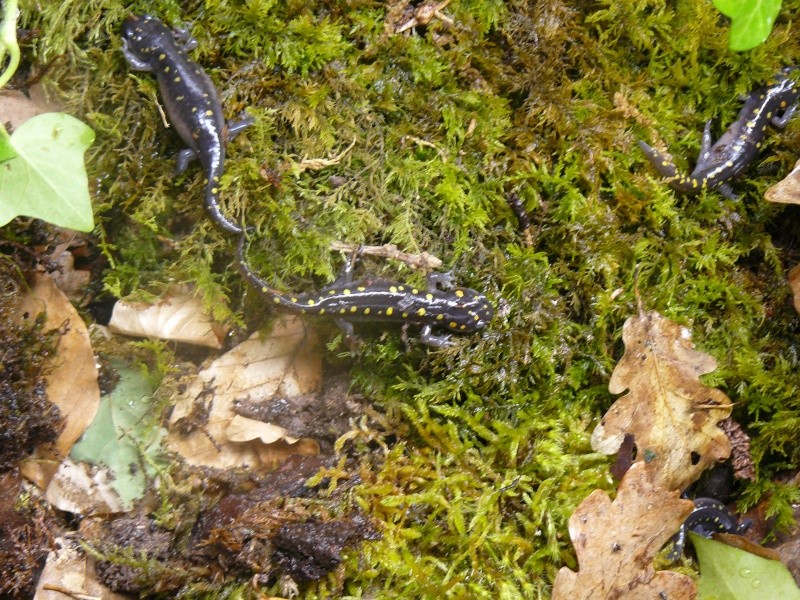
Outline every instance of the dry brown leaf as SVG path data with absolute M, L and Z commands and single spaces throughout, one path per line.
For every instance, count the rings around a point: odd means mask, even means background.
M 108 327 L 114 333 L 127 335 L 169 340 L 220 349 L 228 330 L 228 326 L 214 322 L 207 313 L 201 301 L 192 296 L 185 290 L 177 289 L 154 304 L 138 303 L 119 301 L 115 304 Z
M 637 449 L 637 461 L 645 461 L 654 482 L 668 489 L 682 490 L 698 478 L 703 470 L 729 456 L 731 448 L 727 437 L 717 424 L 730 415 L 732 405 L 724 392 L 701 384 L 699 377 L 714 370 L 717 366 L 714 358 L 695 349 L 689 330 L 652 311 L 628 319 L 623 326 L 623 339 L 626 350 L 611 376 L 608 389 L 614 394 L 629 391 L 614 403 L 592 434 L 591 445 L 595 451 L 610 455 L 618 451 L 627 433 L 634 436 Z
M 800 204 L 800 160 L 795 165 L 794 169 L 782 180 L 768 189 L 765 193 L 765 199 L 770 202 L 788 204 Z
M 168 443 L 172 450 L 182 455 L 188 463 L 219 468 L 269 466 L 291 454 L 316 454 L 320 448 L 314 440 L 291 438 L 283 428 L 235 414 L 234 407 L 235 400 L 249 399 L 258 402 L 274 398 L 291 403 L 292 398 L 317 391 L 321 383 L 322 355 L 318 338 L 298 317 L 285 316 L 276 320 L 269 337 L 264 338 L 258 333 L 213 362 L 197 376 L 177 402 L 172 413 Z
M 62 462 L 51 481 L 46 492 L 46 499 L 50 504 L 63 511 L 86 516 L 126 512 L 128 509 L 113 487 L 113 476 L 108 469 L 81 463 L 77 463 L 68 458 Z
M 39 87 L 35 86 L 28 91 L 31 92 L 30 98 L 20 91 L 4 89 L 0 91 L 0 123 L 11 123 L 12 127 L 16 128 L 35 115 L 62 110 L 60 106 L 47 100 Z
M 18 319 L 31 319 L 45 309 L 47 313 L 46 329 L 66 327 L 67 331 L 60 339 L 47 379 L 46 393 L 49 400 L 58 406 L 65 424 L 62 432 L 53 444 L 37 448 L 32 457 L 21 464 L 22 474 L 43 490 L 47 487 L 61 460 L 66 457 L 75 442 L 93 420 L 99 405 L 100 392 L 97 380 L 98 375 L 88 331 L 83 321 L 64 295 L 57 287 L 49 275 L 35 272 L 29 283 L 30 288 L 17 307 Z
M 55 538 L 55 544 L 59 550 L 49 552 L 45 566 L 38 581 L 34 600 L 73 600 L 77 598 L 103 600 L 126 600 L 129 596 L 112 592 L 98 581 L 93 560 L 80 550 L 75 543 L 65 538 Z
M 552 600 L 597 600 L 601 599 L 650 600 L 665 598 L 672 600 L 686 600 L 696 597 L 696 587 L 690 577 L 670 571 L 654 571 L 653 557 L 677 530 L 694 508 L 693 501 L 680 499 L 677 491 L 671 492 L 653 484 L 644 465 L 638 462 L 630 468 L 620 484 L 616 499 L 612 502 L 604 491 L 596 490 L 579 505 L 569 520 L 569 532 L 578 559 L 579 569 L 577 573 L 564 566 L 558 573 L 553 588 Z

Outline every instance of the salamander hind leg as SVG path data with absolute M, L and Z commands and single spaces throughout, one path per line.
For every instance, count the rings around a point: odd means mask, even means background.
M 446 334 L 442 335 L 436 335 L 432 333 L 432 325 L 427 324 L 422 327 L 420 338 L 421 341 L 425 344 L 432 347 L 442 348 L 451 346 L 452 342 L 449 335 Z
M 793 116 L 797 109 L 797 104 L 792 104 L 785 109 L 781 115 L 774 115 L 770 120 L 771 125 L 777 129 L 781 129 L 785 128 L 789 121 Z
M 659 173 L 663 177 L 670 179 L 678 179 L 682 177 L 670 156 L 657 150 L 641 140 L 637 143 L 651 163 Z
M 226 124 L 226 131 L 225 133 L 226 141 L 230 141 L 245 129 L 249 127 L 255 123 L 255 119 L 245 112 L 241 117 L 234 121 L 228 121 Z

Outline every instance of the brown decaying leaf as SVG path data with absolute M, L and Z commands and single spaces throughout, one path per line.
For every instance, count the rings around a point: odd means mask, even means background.
M 788 276 L 788 280 L 793 293 L 793 303 L 797 312 L 800 313 L 800 265 L 797 265 L 790 270 Z
M 606 454 L 617 453 L 626 434 L 634 434 L 637 447 L 637 461 L 645 461 L 655 483 L 672 490 L 682 490 L 699 477 L 703 470 L 730 455 L 730 442 L 717 424 L 730 415 L 732 405 L 724 392 L 701 384 L 699 376 L 715 370 L 716 362 L 712 357 L 695 349 L 688 330 L 652 311 L 628 319 L 623 326 L 623 338 L 626 350 L 611 376 L 609 387 L 611 393 L 617 394 L 629 391 L 614 403 L 592 434 L 591 445 L 595 451 Z
M 42 273 L 35 273 L 29 282 L 30 290 L 21 300 L 17 310 L 18 319 L 32 318 L 43 310 L 47 313 L 46 329 L 66 327 L 66 332 L 60 339 L 47 380 L 46 394 L 49 400 L 58 406 L 65 424 L 63 431 L 53 444 L 38 447 L 35 453 L 20 466 L 22 474 L 42 489 L 46 489 L 61 460 L 66 457 L 75 442 L 93 420 L 99 405 L 100 394 L 97 379 L 98 375 L 88 331 L 83 321 L 64 295 L 57 287 L 50 276 Z
M 58 538 L 54 541 L 59 550 L 51 551 L 39 579 L 34 600 L 62 600 L 70 598 L 90 598 L 100 600 L 126 600 L 130 596 L 114 593 L 100 583 L 97 579 L 94 560 L 81 551 L 76 543 L 65 538 Z
M 794 169 L 782 180 L 768 189 L 765 193 L 765 199 L 770 202 L 788 204 L 800 204 L 800 160 L 795 165 Z
M 127 335 L 169 340 L 220 349 L 229 326 L 213 322 L 205 310 L 201 301 L 195 298 L 184 289 L 176 289 L 154 304 L 135 303 L 119 301 L 115 304 L 109 324 L 109 329 L 115 333 Z
M 108 469 L 95 466 L 84 463 L 75 463 L 69 458 L 65 458 L 62 462 L 51 481 L 46 492 L 46 498 L 48 502 L 60 510 L 85 516 L 126 512 L 126 507 L 113 487 L 112 477 Z
M 320 449 L 316 441 L 306 438 L 299 440 L 287 436 L 285 429 L 236 415 L 233 402 L 247 398 L 258 402 L 277 397 L 290 403 L 292 397 L 315 392 L 321 384 L 322 355 L 318 338 L 298 317 L 284 316 L 276 320 L 269 337 L 264 338 L 258 333 L 213 362 L 196 377 L 176 403 L 171 419 L 168 446 L 191 464 L 219 468 L 268 466 L 292 454 L 316 454 Z
M 669 571 L 654 571 L 653 558 L 694 508 L 692 501 L 680 499 L 677 491 L 669 491 L 653 483 L 644 464 L 640 462 L 633 465 L 620 484 L 616 499 L 612 502 L 604 491 L 596 490 L 579 505 L 569 520 L 569 533 L 577 555 L 580 570 L 576 573 L 564 566 L 558 573 L 553 588 L 552 600 L 647 599 L 668 598 L 672 600 L 685 600 L 695 598 L 696 586 L 688 576 Z

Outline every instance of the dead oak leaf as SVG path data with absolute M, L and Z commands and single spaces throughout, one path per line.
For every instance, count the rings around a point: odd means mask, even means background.
M 794 169 L 782 180 L 768 189 L 765 193 L 765 199 L 770 202 L 774 203 L 791 204 L 800 204 L 800 160 L 795 165 Z
M 576 573 L 565 567 L 559 570 L 553 586 L 552 600 L 647 599 L 689 600 L 696 596 L 695 583 L 687 576 L 671 571 L 654 571 L 653 558 L 694 508 L 692 501 L 680 499 L 677 491 L 673 492 L 656 485 L 650 480 L 648 471 L 642 463 L 637 463 L 627 473 L 620 484 L 616 499 L 612 502 L 604 491 L 596 490 L 581 503 L 569 519 L 569 533 L 577 555 L 580 570 Z
M 628 319 L 623 326 L 623 339 L 626 350 L 613 372 L 609 384 L 609 392 L 616 394 L 628 392 L 614 403 L 592 434 L 591 445 L 595 451 L 606 454 L 617 453 L 626 434 L 633 434 L 637 450 L 637 460 L 646 462 L 654 482 L 668 489 L 682 490 L 698 478 L 704 469 L 730 456 L 730 442 L 717 424 L 730 415 L 732 405 L 724 393 L 701 383 L 699 377 L 714 370 L 717 366 L 714 358 L 695 349 L 688 330 L 652 310 Z
M 308 438 L 292 438 L 282 427 L 237 415 L 235 411 L 236 402 L 247 399 L 257 402 L 278 398 L 291 404 L 291 398 L 317 391 L 322 379 L 322 355 L 318 337 L 296 316 L 283 316 L 276 320 L 269 336 L 265 337 L 257 332 L 247 340 L 215 360 L 198 374 L 177 401 L 171 417 L 168 445 L 190 464 L 218 468 L 247 467 L 253 468 L 268 467 L 291 454 L 317 454 L 320 447 L 315 440 Z

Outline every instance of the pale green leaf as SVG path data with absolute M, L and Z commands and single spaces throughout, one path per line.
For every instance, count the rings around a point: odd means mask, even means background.
M 94 226 L 91 203 L 88 191 L 88 181 L 82 154 L 94 141 L 94 130 L 75 118 L 63 113 L 48 113 L 33 117 L 18 127 L 10 137 L 10 143 L 16 155 L 11 158 L 6 150 L 1 154 L 8 159 L 0 164 L 0 226 L 7 224 L 13 218 L 20 215 L 38 218 L 62 227 L 83 231 L 91 231 Z
M 749 50 L 764 42 L 771 32 L 775 20 L 781 8 L 781 0 L 712 0 L 717 9 L 732 20 L 729 36 L 729 46 L 731 50 L 738 51 Z
M 781 562 L 767 559 L 716 541 L 705 538 L 690 531 L 690 536 L 700 564 L 699 600 L 762 600 L 767 599 L 800 600 L 800 591 L 789 571 Z
M 151 472 L 146 462 L 142 460 L 142 454 L 154 454 L 165 431 L 154 422 L 156 416 L 150 410 L 150 400 L 153 390 L 151 383 L 139 370 L 122 366 L 119 370 L 120 380 L 116 388 L 109 394 L 102 397 L 95 419 L 78 442 L 73 446 L 70 456 L 74 460 L 107 467 L 113 474 L 113 487 L 127 507 L 144 494 L 147 486 L 147 474 Z

